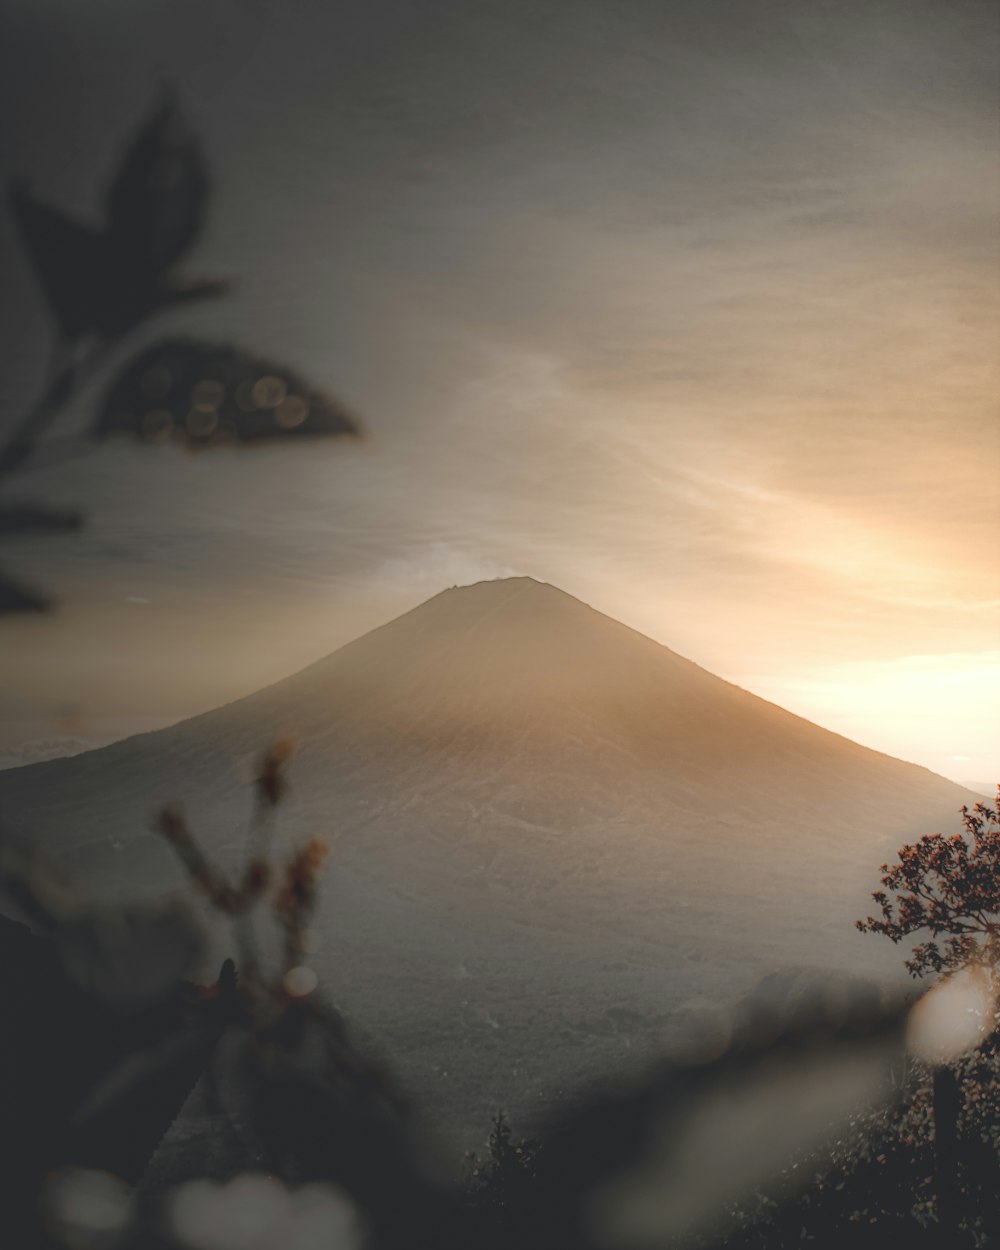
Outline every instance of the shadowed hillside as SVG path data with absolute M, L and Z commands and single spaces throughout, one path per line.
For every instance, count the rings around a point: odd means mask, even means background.
M 898 965 L 898 954 L 874 950 L 851 927 L 865 911 L 878 866 L 904 837 L 953 826 L 956 809 L 974 796 L 928 771 L 861 747 L 733 686 L 549 585 L 519 577 L 450 590 L 281 683 L 203 716 L 79 756 L 0 774 L 0 810 L 9 828 L 30 833 L 100 893 L 160 892 L 181 880 L 169 852 L 150 831 L 150 814 L 165 801 L 181 801 L 203 840 L 225 864 L 243 856 L 249 762 L 275 734 L 293 734 L 301 746 L 290 772 L 294 793 L 281 818 L 279 838 L 326 837 L 334 846 L 317 933 L 316 962 L 331 993 L 379 1042 L 460 1139 L 481 1128 L 500 1102 L 522 1117 L 575 1080 L 662 1045 L 699 1004 L 731 1001 L 767 972 L 797 966 L 879 973 Z

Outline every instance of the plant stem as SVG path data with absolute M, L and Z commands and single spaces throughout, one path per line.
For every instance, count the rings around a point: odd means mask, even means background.
M 94 343 L 79 356 L 66 358 L 65 353 L 58 351 L 54 353 L 47 381 L 40 396 L 27 409 L 0 450 L 0 481 L 14 473 L 32 454 L 39 440 L 54 423 L 88 377 L 92 375 L 107 353 L 110 344 L 102 340 Z

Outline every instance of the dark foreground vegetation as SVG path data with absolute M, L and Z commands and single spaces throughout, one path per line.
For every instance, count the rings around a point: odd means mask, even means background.
M 684 1055 L 623 1083 L 588 1092 L 536 1140 L 519 1139 L 498 1113 L 483 1157 L 470 1156 L 461 1186 L 435 1169 L 388 1070 L 358 1047 L 346 1022 L 326 1005 L 308 961 L 308 923 L 316 902 L 323 847 L 310 842 L 280 862 L 270 853 L 271 825 L 284 792 L 287 748 L 269 750 L 258 769 L 246 867 L 236 882 L 219 872 L 178 810 L 164 811 L 157 824 L 188 872 L 194 890 L 231 924 L 239 965 L 227 960 L 213 986 L 195 986 L 181 974 L 203 952 L 199 929 L 183 906 L 91 908 L 50 868 L 6 838 L 1 861 L 4 896 L 34 927 L 3 920 L 4 1210 L 13 1246 L 225 1247 L 537 1247 L 582 1250 L 637 1246 L 757 1247 L 870 1245 L 985 1246 L 1000 1240 L 998 1050 L 991 975 L 976 950 L 915 1007 L 861 992 L 805 995 L 783 1013 L 756 1011 L 733 1017 L 728 1035 L 705 1036 Z M 211 1111 L 203 1138 L 164 1156 L 164 1141 L 195 1089 Z M 982 859 L 1000 835 L 997 812 L 982 805 L 965 816 L 967 846 Z M 919 887 L 928 896 L 955 885 L 940 859 Z M 1000 890 L 977 903 L 984 916 L 1000 910 Z M 953 837 L 951 859 L 972 871 Z

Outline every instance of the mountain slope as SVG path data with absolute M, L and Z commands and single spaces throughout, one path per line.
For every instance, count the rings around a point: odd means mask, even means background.
M 318 962 L 334 995 L 377 1035 L 418 1089 L 429 1093 L 460 1132 L 485 1123 L 491 1105 L 524 1110 L 553 1096 L 561 1080 L 607 1067 L 618 1056 L 661 1044 L 692 999 L 724 1000 L 746 990 L 758 975 L 793 964 L 888 970 L 899 957 L 852 931 L 882 862 L 903 838 L 955 825 L 957 808 L 974 797 L 932 773 L 859 746 L 731 685 L 550 586 L 520 577 L 450 590 L 273 687 L 179 725 L 78 756 L 0 773 L 0 811 L 9 826 L 28 829 L 101 892 L 158 892 L 179 878 L 168 852 L 149 831 L 149 815 L 163 801 L 182 801 L 212 852 L 232 865 L 242 856 L 249 763 L 274 734 L 294 733 L 301 745 L 291 770 L 294 798 L 282 816 L 281 837 L 324 836 L 335 846 L 318 929 Z

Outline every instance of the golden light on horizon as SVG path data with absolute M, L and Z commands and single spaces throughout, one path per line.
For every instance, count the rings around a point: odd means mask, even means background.
M 1000 650 L 990 652 L 908 656 L 898 659 L 857 661 L 836 665 L 800 677 L 776 678 L 752 684 L 756 692 L 842 735 L 965 782 L 993 786 L 1000 778 L 1000 726 L 996 710 L 1000 705 Z

